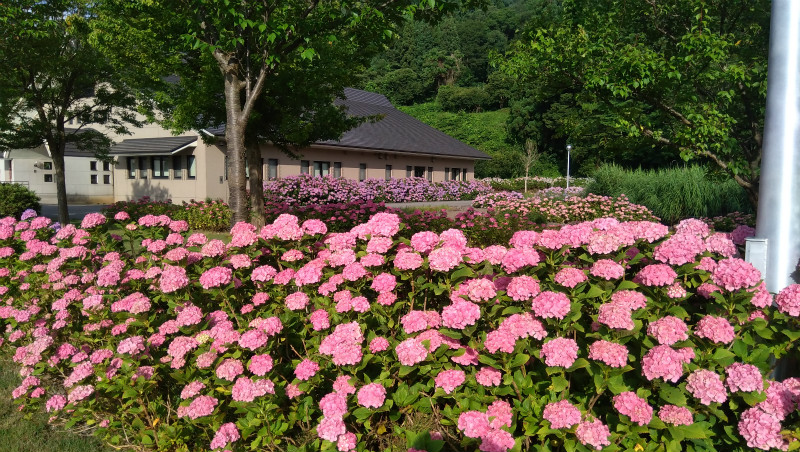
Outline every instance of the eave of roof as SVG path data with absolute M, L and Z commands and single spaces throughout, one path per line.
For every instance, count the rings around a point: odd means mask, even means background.
M 198 140 L 198 136 L 183 136 L 179 137 L 164 137 L 152 138 L 128 139 L 114 145 L 110 151 L 111 155 L 124 156 L 147 155 L 172 155 L 187 148 L 197 146 Z

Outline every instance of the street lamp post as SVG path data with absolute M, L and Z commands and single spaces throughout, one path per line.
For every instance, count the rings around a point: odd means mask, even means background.
M 568 194 L 569 187 L 570 181 L 570 154 L 572 149 L 572 145 L 570 144 L 566 144 L 567 156 L 566 179 L 566 186 L 564 196 L 566 198 Z

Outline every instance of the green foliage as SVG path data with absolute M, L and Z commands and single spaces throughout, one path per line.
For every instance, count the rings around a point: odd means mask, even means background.
M 406 107 L 401 107 L 400 110 L 435 128 L 480 150 L 491 156 L 493 160 L 476 162 L 476 178 L 495 177 L 508 178 L 524 175 L 524 170 L 521 166 L 522 147 L 508 141 L 506 122 L 508 115 L 508 109 L 475 113 L 458 112 L 460 113 L 444 112 L 436 103 L 427 103 Z M 554 176 L 559 175 L 558 168 L 552 156 L 544 155 L 531 170 L 531 175 Z
M 491 99 L 489 95 L 483 87 L 463 87 L 443 85 L 439 87 L 436 99 L 437 103 L 441 106 L 442 110 L 448 112 L 479 112 L 487 109 L 490 105 Z
M 138 104 L 128 85 L 121 83 L 121 76 L 89 41 L 89 31 L 95 19 L 94 3 L 82 0 L 63 0 L 42 2 L 33 0 L 13 0 L 0 3 L 0 64 L 4 69 L 4 75 L 0 79 L 0 151 L 38 147 L 46 142 L 54 164 L 56 188 L 59 201 L 59 220 L 64 223 L 68 222 L 64 165 L 64 151 L 67 144 L 107 162 L 112 141 L 100 128 L 83 127 L 84 124 L 94 124 L 114 134 L 126 134 L 130 126 L 141 126 L 141 122 L 135 115 Z M 68 126 L 75 121 L 80 125 L 74 127 Z
M 17 218 L 27 209 L 34 209 L 37 213 L 41 211 L 40 199 L 37 194 L 21 184 L 0 183 L 0 217 L 11 216 Z
M 530 120 L 521 122 L 518 127 L 534 126 L 530 134 L 549 132 L 557 138 L 572 140 L 578 149 L 634 150 L 645 159 L 644 150 L 651 146 L 657 155 L 668 151 L 673 157 L 711 162 L 744 187 L 752 204 L 757 201 L 766 83 L 766 64 L 770 1 L 672 0 L 661 2 L 629 2 L 621 0 L 568 0 L 561 3 L 563 9 L 545 26 L 531 27 L 527 38 L 518 42 L 513 49 L 497 61 L 505 72 L 516 77 L 525 88 L 525 97 L 531 108 Z
M 749 213 L 750 208 L 745 191 L 733 180 L 722 181 L 709 179 L 705 169 L 699 166 L 695 166 L 657 170 L 627 170 L 615 165 L 604 165 L 593 174 L 594 181 L 588 185 L 587 192 L 608 196 L 626 195 L 632 202 L 644 205 L 651 209 L 654 214 L 669 224 L 674 224 L 685 218 L 714 217 L 736 212 Z
M 193 230 L 214 231 L 227 231 L 230 227 L 232 213 L 229 206 L 221 200 L 212 200 L 184 202 L 180 205 L 173 204 L 171 200 L 157 201 L 146 196 L 137 200 L 129 201 L 119 201 L 103 209 L 103 214 L 113 218 L 117 213 L 124 212 L 133 220 L 137 220 L 146 215 L 152 215 L 157 216 L 166 215 L 176 220 L 186 220 L 189 228 Z
M 421 79 L 420 75 L 410 68 L 402 68 L 390 72 L 383 76 L 369 82 L 366 87 L 367 90 L 385 94 L 390 101 L 397 105 L 410 105 L 419 100 L 422 99 L 428 87 Z

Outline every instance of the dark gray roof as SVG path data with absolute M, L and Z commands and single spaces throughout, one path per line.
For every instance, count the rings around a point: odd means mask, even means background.
M 66 157 L 94 157 L 93 153 L 89 151 L 80 151 L 74 142 L 68 142 L 65 144 L 64 155 Z M 84 127 L 79 129 L 66 127 L 65 131 L 67 134 L 76 133 L 80 134 L 86 132 L 96 132 L 96 130 L 88 127 Z
M 168 155 L 197 141 L 198 136 L 182 136 L 178 137 L 164 137 L 136 139 L 127 139 L 113 146 L 110 153 L 113 155 Z
M 345 92 L 346 98 L 335 101 L 336 105 L 345 105 L 352 116 L 381 116 L 380 120 L 373 123 L 368 122 L 344 133 L 340 140 L 329 140 L 317 142 L 318 145 L 338 146 L 379 151 L 389 151 L 470 158 L 475 159 L 490 159 L 490 156 L 396 109 L 386 97 L 380 94 L 346 87 Z M 217 136 L 225 135 L 225 125 L 204 131 Z

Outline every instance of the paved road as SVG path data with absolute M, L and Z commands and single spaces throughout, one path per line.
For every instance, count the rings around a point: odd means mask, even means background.
M 77 220 L 82 219 L 87 213 L 100 212 L 100 210 L 106 206 L 105 204 L 94 204 L 90 205 L 74 204 L 69 204 L 68 208 L 71 220 Z M 55 204 L 41 204 L 42 210 L 41 215 L 57 221 L 58 215 L 58 206 Z
M 472 201 L 442 201 L 438 202 L 422 202 L 400 203 L 388 203 L 385 205 L 396 208 L 427 208 L 436 207 L 458 211 L 466 210 L 472 205 Z M 107 205 L 103 204 L 93 204 L 89 205 L 81 204 L 69 204 L 70 219 L 75 220 L 81 220 L 87 213 L 98 212 Z M 56 220 L 58 216 L 58 209 L 56 204 L 42 204 L 42 215 L 52 219 Z

